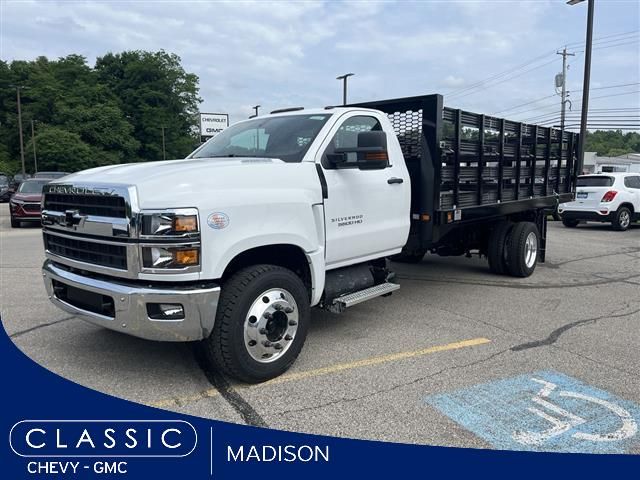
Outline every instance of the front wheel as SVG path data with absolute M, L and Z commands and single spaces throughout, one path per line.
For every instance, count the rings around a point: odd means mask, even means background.
M 257 265 L 240 270 L 224 283 L 218 307 L 213 331 L 209 338 L 203 341 L 207 357 L 216 369 L 227 375 L 248 383 L 259 383 L 278 376 L 285 372 L 297 358 L 305 342 L 310 318 L 309 293 L 300 278 L 290 270 L 274 265 Z
M 628 229 L 631 223 L 631 211 L 626 207 L 620 207 L 617 211 L 614 219 L 612 223 L 613 228 L 618 231 L 624 231 Z
M 507 241 L 507 267 L 510 275 L 517 277 L 529 277 L 533 272 L 537 264 L 539 252 L 539 232 L 535 224 L 530 222 L 519 222 L 512 228 Z

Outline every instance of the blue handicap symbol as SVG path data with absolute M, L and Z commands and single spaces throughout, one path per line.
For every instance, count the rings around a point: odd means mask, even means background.
M 497 449 L 589 453 L 625 453 L 640 446 L 638 427 L 640 420 L 640 405 L 616 397 L 608 392 L 587 385 L 571 377 L 552 371 L 540 371 L 533 373 L 473 386 L 450 393 L 428 396 L 425 401 L 462 426 L 483 439 Z

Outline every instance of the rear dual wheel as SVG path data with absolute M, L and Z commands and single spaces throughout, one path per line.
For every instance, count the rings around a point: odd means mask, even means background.
M 491 233 L 489 239 L 488 252 L 487 252 L 490 270 L 498 274 L 507 274 L 517 277 L 529 277 L 533 272 L 537 264 L 539 253 L 539 232 L 535 224 L 531 222 L 519 222 L 514 224 L 509 222 L 504 222 L 497 225 Z

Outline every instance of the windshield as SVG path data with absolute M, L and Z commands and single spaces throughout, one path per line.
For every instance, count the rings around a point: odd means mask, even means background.
M 22 183 L 19 188 L 17 192 L 28 194 L 37 194 L 42 193 L 43 187 L 45 185 L 49 182 L 47 181 L 26 181 Z
M 605 176 L 588 176 L 586 177 L 578 177 L 577 182 L 577 187 L 609 187 L 613 185 L 614 181 L 613 177 Z
M 331 114 L 318 114 L 316 115 L 296 115 L 261 118 L 237 124 L 226 129 L 217 135 L 194 154 L 190 158 L 245 157 L 275 158 L 288 162 L 300 162 L 320 130 Z
M 4 185 L 4 186 L 8 185 L 8 177 L 4 175 L 0 175 L 0 185 Z

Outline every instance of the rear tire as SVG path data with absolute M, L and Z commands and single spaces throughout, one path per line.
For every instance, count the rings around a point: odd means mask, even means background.
M 505 250 L 508 235 L 513 225 L 511 222 L 504 222 L 497 225 L 492 231 L 489 237 L 489 242 L 487 250 L 487 254 L 490 271 L 496 274 L 506 274 L 507 268 Z
M 629 208 L 625 207 L 621 207 L 617 210 L 614 221 L 612 223 L 613 228 L 617 231 L 626 231 L 629 227 L 631 223 L 632 214 Z
M 259 383 L 281 375 L 291 366 L 298 356 L 305 342 L 310 318 L 309 292 L 299 277 L 290 270 L 274 265 L 255 265 L 239 271 L 226 281 L 223 286 L 212 334 L 202 342 L 207 359 L 219 372 L 247 383 Z
M 562 219 L 562 222 L 565 227 L 570 228 L 574 228 L 578 226 L 579 222 L 578 220 L 566 219 Z
M 21 222 L 20 221 L 15 219 L 12 216 L 11 219 L 11 227 L 14 228 L 18 228 L 21 226 Z
M 540 244 L 539 232 L 535 224 L 530 222 L 518 222 L 512 229 L 507 240 L 507 267 L 510 275 L 523 278 L 531 275 L 535 269 L 538 260 Z
M 403 252 L 389 257 L 390 260 L 395 262 L 402 263 L 406 263 L 413 264 L 421 262 L 423 258 L 426 253 L 426 250 L 418 250 L 417 252 L 413 252 L 409 253 Z

